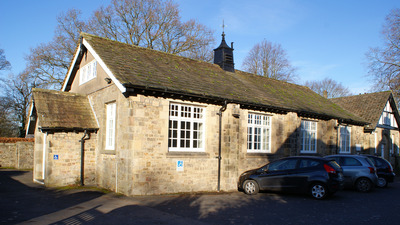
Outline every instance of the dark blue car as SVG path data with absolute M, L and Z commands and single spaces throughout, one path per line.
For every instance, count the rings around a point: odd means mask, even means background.
M 240 175 L 238 183 L 238 189 L 243 191 L 247 194 L 252 195 L 257 194 L 260 190 L 265 191 L 292 192 L 309 193 L 314 199 L 323 199 L 339 190 L 343 188 L 344 179 L 341 167 L 333 160 L 320 157 L 302 156 L 294 156 L 280 159 L 272 162 L 260 168 L 247 171 Z
M 380 157 L 371 155 L 364 155 L 367 156 L 373 162 L 375 166 L 377 171 L 378 179 L 377 186 L 380 187 L 387 187 L 388 183 L 389 183 L 393 182 L 395 177 L 395 173 L 393 172 L 393 168 L 389 161 Z

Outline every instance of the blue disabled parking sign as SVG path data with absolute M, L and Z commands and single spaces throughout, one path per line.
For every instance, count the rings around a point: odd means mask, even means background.
M 184 171 L 184 161 L 182 160 L 178 160 L 177 163 L 177 171 Z
M 59 155 L 53 155 L 53 159 L 56 160 L 60 159 L 59 158 Z

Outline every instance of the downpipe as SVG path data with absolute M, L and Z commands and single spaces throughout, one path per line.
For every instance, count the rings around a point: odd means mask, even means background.
M 85 141 L 90 139 L 90 133 L 87 132 L 87 130 L 84 131 L 84 136 L 78 141 L 81 142 L 81 152 L 80 175 L 80 186 L 84 186 L 84 151 Z
M 219 138 L 218 155 L 218 184 L 217 191 L 220 191 L 220 187 L 221 173 L 221 161 L 222 157 L 221 157 L 222 139 L 222 115 L 225 110 L 226 110 L 227 106 L 227 101 L 225 101 L 223 106 L 220 108 L 218 113 L 217 114 L 219 117 Z

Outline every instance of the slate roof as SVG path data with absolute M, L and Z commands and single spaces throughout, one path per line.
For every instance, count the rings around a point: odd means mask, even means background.
M 363 119 L 354 115 L 338 106 L 329 100 L 317 94 L 306 87 L 255 75 L 237 70 L 233 73 L 222 70 L 218 65 L 166 53 L 123 43 L 88 34 L 82 33 L 82 37 L 93 49 L 119 82 L 126 88 L 127 92 L 142 93 L 160 93 L 183 98 L 194 98 L 198 101 L 203 100 L 213 100 L 221 105 L 224 101 L 241 104 L 241 107 L 282 113 L 295 112 L 302 116 L 326 119 L 341 119 L 353 124 L 367 124 Z M 128 95 L 134 93 L 123 93 Z
M 343 108 L 362 118 L 370 123 L 367 129 L 375 129 L 378 123 L 384 109 L 388 101 L 390 100 L 394 102 L 391 91 L 383 91 L 385 92 L 370 93 L 338 98 L 330 99 L 335 103 L 339 105 Z M 396 104 L 395 103 L 391 105 L 393 110 L 397 110 Z
M 98 126 L 87 96 L 69 92 L 63 92 L 51 90 L 34 88 L 33 91 L 32 96 L 39 123 L 38 125 L 40 129 L 45 130 L 84 130 L 82 129 L 91 130 L 97 130 Z

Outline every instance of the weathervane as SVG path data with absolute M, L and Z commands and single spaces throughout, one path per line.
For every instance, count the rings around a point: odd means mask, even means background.
M 223 30 L 222 36 L 224 37 L 225 36 L 224 29 L 225 28 L 224 19 L 223 20 L 222 26 Z

